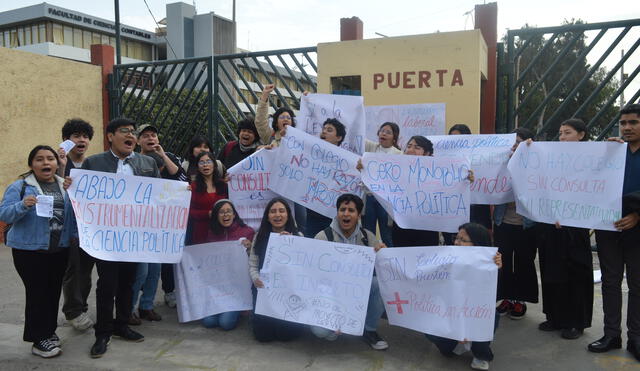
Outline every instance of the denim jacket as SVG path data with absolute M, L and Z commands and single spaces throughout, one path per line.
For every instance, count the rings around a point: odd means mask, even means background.
M 22 250 L 48 250 L 50 241 L 49 218 L 37 216 L 35 207 L 26 207 L 20 197 L 22 182 L 26 184 L 23 198 L 30 195 L 34 196 L 43 195 L 42 190 L 33 173 L 23 180 L 21 179 L 13 183 L 8 187 L 0 204 L 0 220 L 12 225 L 7 236 L 7 246 Z M 63 178 L 56 176 L 56 180 L 64 196 L 64 210 L 63 229 L 58 247 L 68 247 L 71 238 L 78 238 L 77 225 L 70 201 L 63 187 Z
M 493 215 L 494 219 L 494 223 L 499 227 L 502 223 L 506 210 L 507 204 L 498 204 L 500 205 L 495 205 Z M 524 217 L 522 217 L 523 219 L 523 229 L 528 229 L 532 227 L 537 223 Z

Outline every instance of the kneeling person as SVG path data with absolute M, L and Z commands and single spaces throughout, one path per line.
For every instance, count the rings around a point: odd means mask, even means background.
M 356 195 L 352 194 L 344 194 L 337 198 L 337 215 L 327 228 L 315 235 L 315 239 L 340 242 L 341 243 L 373 247 L 376 251 L 387 246 L 383 243 L 378 241 L 375 235 L 362 227 L 360 219 L 364 205 L 362 199 Z M 389 348 L 387 342 L 380 337 L 377 332 L 377 324 L 384 311 L 384 305 L 379 290 L 377 278 L 373 276 L 370 292 L 365 322 L 365 329 L 363 338 L 373 349 L 382 350 Z M 312 325 L 311 330 L 316 336 L 330 340 L 335 340 L 340 333 Z

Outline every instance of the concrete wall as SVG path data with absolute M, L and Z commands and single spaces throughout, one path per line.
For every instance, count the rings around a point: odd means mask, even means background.
M 93 125 L 95 132 L 90 148 L 90 154 L 101 152 L 103 147 L 101 69 L 97 66 L 0 47 L 0 149 L 0 157 L 2 161 L 0 168 L 0 188 L 1 192 L 22 173 L 27 171 L 27 157 L 29 152 L 35 145 L 46 144 L 56 148 L 61 141 L 61 128 L 67 119 L 75 117 L 82 118 Z
M 487 79 L 487 46 L 479 30 L 419 35 L 326 43 L 318 44 L 318 93 L 331 93 L 331 77 L 350 76 L 361 76 L 361 90 L 365 105 L 389 105 L 427 103 L 446 103 L 446 117 L 447 129 L 457 123 L 467 124 L 474 133 L 479 133 L 481 80 Z

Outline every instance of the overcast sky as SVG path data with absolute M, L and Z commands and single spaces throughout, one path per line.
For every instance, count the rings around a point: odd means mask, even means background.
M 390 36 L 396 36 L 473 29 L 473 5 L 484 2 L 476 0 L 448 0 L 444 1 L 416 0 L 237 0 L 236 16 L 238 25 L 238 47 L 254 51 L 312 46 L 322 42 L 339 41 L 339 18 L 357 16 L 364 22 L 364 38 L 380 37 L 375 32 Z M 635 0 L 525 0 L 498 1 L 498 37 L 502 38 L 507 29 L 517 29 L 526 24 L 539 27 L 560 25 L 565 19 L 581 19 L 589 23 L 640 18 L 640 7 Z M 156 27 L 144 0 L 120 0 L 121 23 L 153 31 Z M 114 19 L 113 0 L 49 0 L 50 4 L 108 19 Z M 232 0 L 196 0 L 195 4 L 198 14 L 212 12 L 228 18 L 232 17 Z M 169 0 L 146 0 L 157 21 L 165 17 L 166 4 L 176 2 Z M 36 0 L 24 0 L 14 1 L 2 0 L 0 4 L 0 11 L 41 3 Z M 640 50 L 624 65 L 628 73 L 640 63 Z M 640 36 L 640 32 L 629 33 L 623 47 L 628 48 Z M 620 56 L 620 50 L 616 50 L 604 66 L 614 66 Z M 606 46 L 607 37 L 601 41 L 603 48 L 592 51 L 589 59 L 593 64 L 593 54 L 597 58 Z M 634 83 L 633 92 L 637 91 L 640 85 Z

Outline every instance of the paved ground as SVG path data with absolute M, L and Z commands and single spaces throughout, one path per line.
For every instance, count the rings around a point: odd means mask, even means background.
M 164 317 L 162 322 L 146 323 L 136 329 L 146 336 L 145 342 L 133 344 L 113 339 L 108 352 L 103 358 L 96 360 L 89 358 L 89 350 L 94 340 L 93 332 L 79 333 L 68 326 L 60 315 L 58 333 L 62 339 L 64 354 L 48 361 L 30 354 L 30 344 L 21 341 L 22 334 L 24 302 L 23 286 L 13 266 L 9 248 L 0 246 L 0 283 L 2 298 L 0 305 L 0 370 L 168 370 L 206 369 L 217 370 L 421 370 L 468 370 L 471 358 L 469 354 L 450 359 L 444 358 L 422 335 L 410 330 L 387 325 L 384 320 L 378 331 L 390 342 L 390 349 L 383 352 L 370 350 L 359 338 L 344 336 L 331 344 L 308 335 L 294 342 L 262 344 L 253 340 L 248 325 L 248 317 L 243 317 L 238 328 L 230 332 L 202 328 L 198 323 L 178 324 L 175 311 L 158 302 L 157 311 Z M 531 305 L 525 319 L 517 322 L 503 317 L 493 345 L 495 360 L 491 364 L 491 370 L 640 370 L 640 364 L 623 349 L 600 355 L 586 352 L 586 344 L 601 336 L 602 313 L 599 283 L 595 288 L 594 327 L 587 330 L 581 339 L 570 341 L 560 338 L 558 333 L 543 333 L 536 328 L 543 319 L 540 305 Z M 95 319 L 95 311 L 92 306 L 90 312 Z M 92 292 L 91 305 L 96 301 Z

